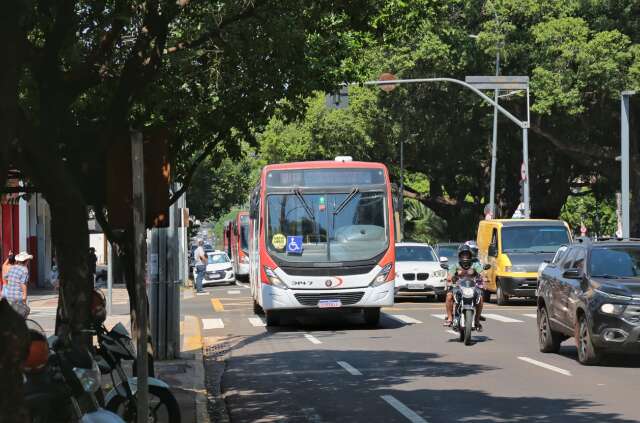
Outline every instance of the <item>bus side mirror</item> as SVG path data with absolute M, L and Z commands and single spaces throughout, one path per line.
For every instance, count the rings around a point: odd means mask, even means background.
M 449 268 L 448 263 L 448 258 L 443 256 L 439 258 L 441 268 L 446 269 L 448 269 Z
M 484 270 L 488 270 L 491 269 L 492 266 L 489 264 L 485 264 L 483 267 Z

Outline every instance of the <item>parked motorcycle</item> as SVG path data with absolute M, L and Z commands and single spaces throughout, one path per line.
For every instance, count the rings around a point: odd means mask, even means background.
M 101 408 L 95 394 L 100 391 L 101 381 L 99 368 L 87 349 L 75 345 L 68 340 L 54 336 L 47 339 L 41 327 L 33 321 L 27 321 L 30 339 L 28 356 L 23 365 L 25 401 L 32 423 L 60 422 L 79 423 L 125 423 L 122 419 L 115 414 Z
M 94 303 L 92 309 L 93 319 L 98 341 L 98 346 L 95 356 L 102 374 L 111 376 L 113 388 L 106 395 L 104 399 L 104 407 L 118 415 L 128 422 L 137 422 L 137 408 L 136 401 L 137 385 L 137 377 L 128 377 L 122 366 L 122 361 L 135 361 L 136 357 L 133 342 L 126 328 L 120 323 L 116 324 L 110 331 L 102 324 L 107 317 L 99 311 L 101 298 L 95 296 L 102 294 L 94 294 Z M 149 411 L 148 422 L 180 423 L 181 419 L 179 406 L 168 385 L 160 379 L 148 377 L 149 393 Z

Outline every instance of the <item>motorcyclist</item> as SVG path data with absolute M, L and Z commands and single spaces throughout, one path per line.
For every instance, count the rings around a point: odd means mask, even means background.
M 453 311 L 454 305 L 453 288 L 460 277 L 469 276 L 476 278 L 476 288 L 483 289 L 484 287 L 483 267 L 477 259 L 474 261 L 473 249 L 466 243 L 458 247 L 458 262 L 449 267 L 447 282 L 446 309 L 447 315 L 445 322 L 445 326 L 451 326 L 453 321 Z M 475 320 L 475 326 L 478 331 L 482 331 L 482 326 L 480 322 L 483 305 L 483 297 L 481 293 L 479 302 L 476 307 Z

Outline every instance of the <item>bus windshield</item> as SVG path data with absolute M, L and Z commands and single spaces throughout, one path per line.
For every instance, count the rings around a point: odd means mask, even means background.
M 386 195 L 382 192 L 374 191 L 361 192 L 357 188 L 344 193 L 304 193 L 299 190 L 292 194 L 268 194 L 267 199 L 267 212 L 266 243 L 269 251 L 273 256 L 285 261 L 303 263 L 323 263 L 357 261 L 371 259 L 386 250 L 389 244 L 387 221 Z M 303 242 L 301 250 L 291 249 L 286 243 L 291 240 Z
M 505 253 L 525 253 L 529 252 L 540 253 L 555 253 L 559 247 L 570 243 L 567 229 L 563 226 L 546 226 L 536 225 L 534 226 L 525 226 L 505 227 L 502 231 L 502 251 Z

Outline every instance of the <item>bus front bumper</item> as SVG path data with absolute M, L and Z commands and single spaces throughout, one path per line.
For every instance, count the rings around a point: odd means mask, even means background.
M 394 293 L 395 289 L 394 282 L 387 282 L 380 286 L 376 287 L 366 287 L 336 290 L 304 290 L 284 289 L 265 284 L 262 284 L 262 302 L 261 306 L 265 310 L 282 309 L 311 309 L 322 308 L 321 302 L 333 301 L 335 306 L 336 300 L 340 300 L 340 306 L 337 308 L 376 308 L 390 306 L 394 305 Z

